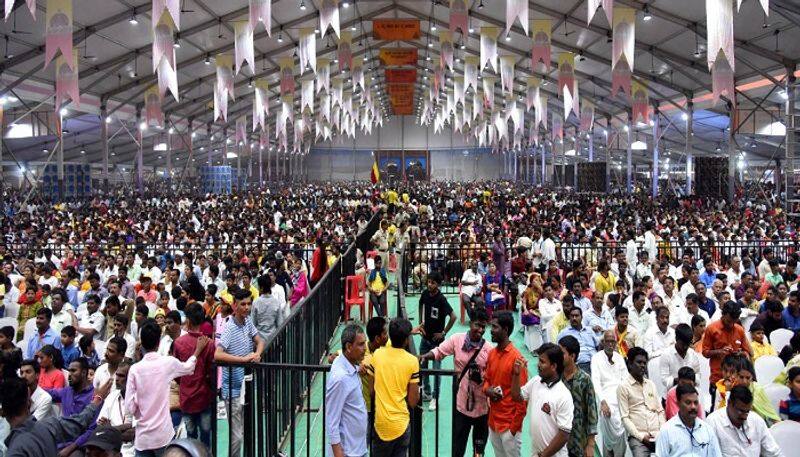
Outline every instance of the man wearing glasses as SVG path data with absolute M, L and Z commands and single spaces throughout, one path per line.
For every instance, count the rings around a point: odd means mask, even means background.
M 729 400 L 725 409 L 719 409 L 707 417 L 706 422 L 715 433 L 718 438 L 722 454 L 728 457 L 783 457 L 783 453 L 769 431 L 763 419 L 757 414 L 750 414 L 754 397 L 748 388 L 744 386 L 736 386 L 731 390 Z

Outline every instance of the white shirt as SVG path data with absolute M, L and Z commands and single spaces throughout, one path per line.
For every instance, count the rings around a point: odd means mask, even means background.
M 120 391 L 115 388 L 109 394 L 103 404 L 97 419 L 105 418 L 109 420 L 110 425 L 115 427 L 126 424 L 133 424 L 133 417 L 125 411 L 124 401 Z M 132 442 L 123 442 L 121 449 L 121 453 L 123 457 L 135 457 L 135 449 Z
M 706 418 L 705 422 L 714 431 L 718 438 L 722 455 L 726 457 L 783 457 L 784 455 L 769 431 L 763 419 L 757 414 L 751 411 L 741 429 L 735 428 L 731 423 L 725 408 L 714 411 Z
M 569 433 L 572 428 L 574 406 L 571 393 L 561 380 L 549 385 L 543 382 L 539 376 L 535 376 L 526 383 L 521 389 L 521 397 L 528 402 L 528 413 L 531 441 L 531 451 L 533 455 L 545 449 L 555 437 L 559 430 Z M 568 452 L 566 444 L 553 455 L 557 457 L 568 457 Z M 550 408 L 550 413 L 542 411 L 546 404 Z
M 542 243 L 542 249 L 541 247 L 542 254 L 542 258 L 545 265 L 551 260 L 556 260 L 556 250 L 554 241 L 550 238 L 546 238 Z
M 673 290 L 672 297 L 668 297 L 665 293 L 659 294 L 663 301 L 670 311 L 670 325 L 674 327 L 678 324 L 685 322 L 686 316 L 688 314 L 685 307 L 685 301 L 677 291 Z
M 562 305 L 560 301 L 555 298 L 551 301 L 545 298 L 541 298 L 538 303 L 541 320 L 541 327 L 548 330 L 553 319 L 558 313 L 562 311 Z
M 110 371 L 109 365 L 107 362 L 102 364 L 95 370 L 95 374 L 92 383 L 94 388 L 97 389 L 111 379 L 111 385 L 110 392 L 114 392 L 117 391 L 116 383 L 114 380 L 114 375 Z
M 51 320 L 51 327 L 56 333 L 60 335 L 62 329 L 67 326 L 72 325 L 72 317 L 70 313 L 63 308 L 58 314 L 54 313 Z M 68 307 L 72 307 L 68 303 L 63 306 Z
M 647 332 L 649 328 L 651 321 L 650 314 L 648 311 L 649 307 L 647 306 L 643 307 L 641 313 L 633 306 L 628 307 L 629 313 L 629 325 L 636 329 L 639 335 L 644 336 Z
M 740 271 L 738 272 L 734 271 L 733 268 L 728 269 L 725 273 L 727 281 L 727 286 L 729 287 L 735 283 L 740 281 L 742 273 L 744 273 L 744 269 L 740 267 Z
M 637 254 L 638 248 L 635 240 L 629 239 L 626 243 L 626 252 L 625 256 L 627 265 L 631 266 L 636 265 L 637 261 Z
M 481 275 L 469 268 L 464 271 L 461 280 L 462 283 L 461 290 L 462 295 L 466 295 L 470 297 L 474 295 L 475 291 L 480 289 L 482 285 L 482 280 Z M 465 284 L 467 283 L 473 284 L 474 285 Z
M 644 244 L 643 246 L 644 250 L 648 252 L 648 256 L 651 262 L 655 260 L 657 255 L 657 245 L 656 238 L 652 231 L 649 230 L 644 233 Z
M 30 408 L 30 412 L 38 422 L 54 415 L 51 396 L 43 389 L 37 385 L 37 387 L 31 395 L 30 399 L 31 403 Z
M 667 331 L 663 334 L 657 325 L 648 329 L 642 339 L 642 346 L 648 354 L 650 360 L 662 356 L 660 355 L 675 344 L 675 332 L 671 327 L 667 326 Z
M 94 340 L 100 340 L 102 339 L 105 326 L 105 318 L 101 312 L 97 310 L 94 314 L 89 314 L 88 311 L 78 311 L 77 315 L 79 328 L 91 328 L 95 330 L 95 333 L 93 337 Z
M 680 289 L 680 293 L 681 297 L 685 300 L 688 295 L 692 293 L 695 293 L 695 289 L 694 285 L 692 285 L 690 281 L 686 281 Z
M 610 407 L 618 405 L 618 399 L 616 394 L 618 386 L 627 377 L 628 373 L 624 358 L 619 353 L 615 351 L 612 356 L 612 360 L 610 363 L 605 351 L 600 351 L 592 357 L 591 364 L 591 374 L 593 386 L 599 403 L 602 401 L 606 401 L 610 408 L 618 413 L 618 409 Z
M 659 362 L 660 374 L 663 384 L 667 390 L 673 386 L 676 379 L 677 379 L 680 368 L 687 366 L 694 369 L 696 381 L 699 386 L 700 378 L 700 367 L 699 356 L 692 348 L 688 348 L 685 358 L 681 358 L 674 345 L 663 351 Z

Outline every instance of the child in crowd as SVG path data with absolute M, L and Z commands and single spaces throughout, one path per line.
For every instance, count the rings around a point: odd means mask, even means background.
M 80 352 L 82 357 L 86 358 L 88 362 L 90 367 L 97 367 L 100 363 L 100 359 L 95 349 L 94 342 L 94 338 L 81 338 L 79 341 L 79 346 Z
M 14 338 L 14 330 L 12 326 L 7 326 L 0 328 L 0 351 L 9 352 L 15 349 Z
M 47 389 L 65 388 L 66 382 L 63 370 L 64 367 L 61 352 L 52 345 L 44 345 L 36 355 L 39 360 L 40 367 L 39 382 L 39 388 Z M 93 338 L 86 338 L 91 341 Z
M 679 369 L 677 384 L 669 389 L 666 397 L 665 412 L 667 420 L 676 415 L 679 410 L 676 393 L 677 386 L 684 385 L 692 387 L 696 387 L 696 373 L 691 367 L 685 366 Z M 698 403 L 698 417 L 703 419 L 705 416 L 702 403 Z
M 788 372 L 788 379 L 787 384 L 790 389 L 789 395 L 787 399 L 780 402 L 779 409 L 780 417 L 785 420 L 800 421 L 800 367 L 791 367 Z
M 737 366 L 737 376 L 736 385 L 741 385 L 748 387 L 753 396 L 752 411 L 761 416 L 769 427 L 773 424 L 781 420 L 773 404 L 767 395 L 764 389 L 757 381 L 753 364 L 746 358 L 739 356 Z
M 62 356 L 65 366 L 69 366 L 71 362 L 77 359 L 81 356 L 80 349 L 75 344 L 76 330 L 73 326 L 69 325 L 62 329 L 60 337 L 62 346 L 61 349 Z
M 766 341 L 763 325 L 759 322 L 755 322 L 751 325 L 750 330 L 751 338 L 750 345 L 753 351 L 753 361 L 764 355 L 777 355 L 775 350 L 768 341 Z

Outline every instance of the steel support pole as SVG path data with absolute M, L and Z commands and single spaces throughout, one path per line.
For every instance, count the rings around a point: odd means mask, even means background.
M 594 161 L 594 138 L 593 133 L 589 133 L 588 148 L 588 159 L 590 163 Z
M 57 157 L 57 168 L 58 190 L 59 198 L 62 202 L 65 196 L 64 177 L 64 150 L 63 145 L 64 141 L 63 136 L 63 124 L 64 118 L 60 112 L 56 114 L 59 116 L 59 122 L 57 128 L 62 131 L 55 132 L 59 140 L 56 146 L 58 148 Z
M 735 136 L 736 126 L 734 117 L 733 105 L 729 103 L 728 105 L 729 117 L 729 130 L 728 153 L 728 189 L 727 200 L 729 204 L 733 203 L 735 194 L 736 172 L 736 159 Z
M 654 199 L 658 197 L 659 189 L 659 164 L 660 132 L 659 130 L 660 118 L 658 106 L 654 104 L 653 134 L 653 144 L 652 177 L 652 198 Z
M 543 140 L 541 148 L 541 165 L 542 169 L 541 178 L 541 185 L 543 186 L 547 184 L 547 177 L 546 154 L 546 146 Z
M 137 163 L 137 188 L 141 196 L 144 194 L 143 162 L 143 133 L 141 127 L 141 110 L 137 110 L 136 123 L 136 128 L 138 132 L 138 140 L 137 157 L 136 155 Z
M 109 192 L 109 149 L 107 113 L 107 104 L 102 104 L 100 108 L 100 131 L 101 139 L 102 161 L 102 187 L 104 192 Z
M 687 103 L 686 110 L 687 115 L 686 124 L 685 150 L 686 158 L 686 187 L 685 191 L 687 196 L 693 194 L 693 178 L 694 172 L 693 149 L 693 103 L 690 99 Z
M 786 202 L 785 208 L 791 213 L 794 212 L 789 201 L 796 199 L 795 190 L 795 169 L 796 131 L 797 126 L 795 114 L 795 102 L 796 92 L 795 88 L 796 80 L 793 67 L 787 67 L 786 96 L 787 96 L 785 122 L 786 128 L 785 149 L 786 153 L 785 158 L 785 177 L 786 184 L 785 188 Z
M 172 165 L 172 141 L 171 139 L 172 135 L 169 129 L 167 133 L 166 156 L 166 179 L 171 181 L 172 177 L 173 168 Z
M 633 181 L 632 154 L 633 127 L 631 118 L 629 116 L 627 127 L 627 144 L 626 167 L 626 193 L 631 194 L 633 190 Z

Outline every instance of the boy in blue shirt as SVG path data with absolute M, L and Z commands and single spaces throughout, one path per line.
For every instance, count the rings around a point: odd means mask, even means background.
M 75 343 L 76 331 L 73 326 L 70 325 L 63 328 L 61 332 L 61 351 L 65 366 L 67 366 L 73 361 L 77 359 L 81 356 L 79 349 Z

